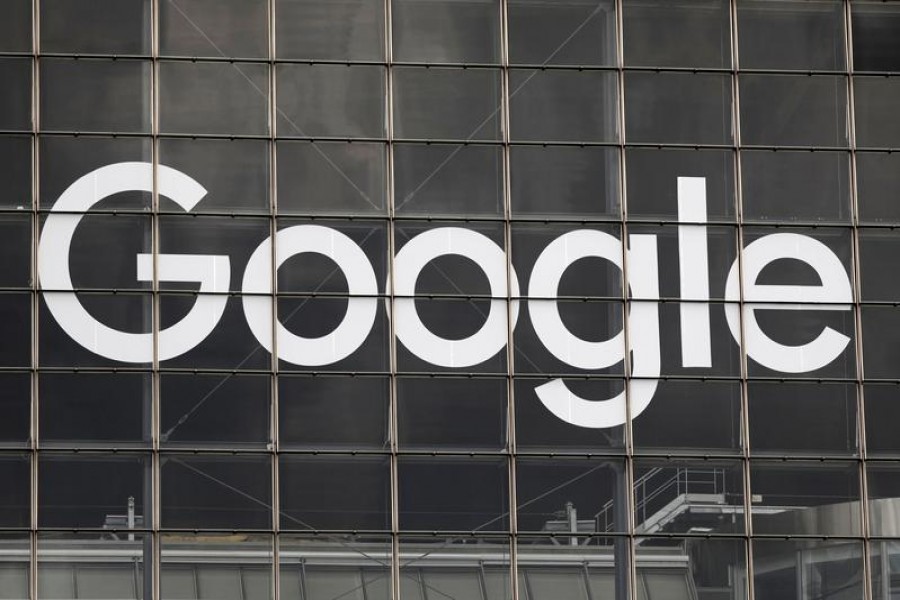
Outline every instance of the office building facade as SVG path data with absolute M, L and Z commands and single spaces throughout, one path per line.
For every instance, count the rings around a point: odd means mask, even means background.
M 0 3 L 0 287 L 0 599 L 421 600 L 888 600 L 900 594 L 900 284 L 891 256 L 900 249 L 900 2 L 847 0 L 6 0 Z

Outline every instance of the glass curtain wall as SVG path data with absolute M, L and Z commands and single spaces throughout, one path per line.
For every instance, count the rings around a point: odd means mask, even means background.
M 0 3 L 0 380 L 0 599 L 469 600 L 886 600 L 900 596 L 900 308 L 900 288 L 890 257 L 900 249 L 900 120 L 900 2 L 855 0 L 6 0 Z

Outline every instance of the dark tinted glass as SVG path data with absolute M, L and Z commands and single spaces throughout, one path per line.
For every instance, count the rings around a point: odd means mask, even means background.
M 75 0 L 41 0 L 40 11 L 41 51 L 80 54 L 149 54 L 151 42 L 150 0 L 93 0 L 86 2 Z

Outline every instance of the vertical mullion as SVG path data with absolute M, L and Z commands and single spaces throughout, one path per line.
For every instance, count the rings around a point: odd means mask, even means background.
M 29 533 L 28 538 L 29 549 L 28 586 L 29 598 L 37 598 L 37 541 L 38 513 L 38 462 L 39 424 L 38 370 L 39 364 L 39 303 L 38 294 L 37 255 L 40 226 L 39 221 L 39 181 L 40 79 L 40 0 L 32 0 L 32 92 L 31 99 L 32 121 L 31 144 L 32 148 L 31 199 L 32 229 L 31 258 L 31 295 L 30 299 L 31 321 L 31 399 L 29 447 L 30 473 Z
M 845 63 L 848 107 L 847 114 L 850 172 L 852 264 L 852 277 L 854 293 L 853 302 L 855 334 L 857 419 L 857 442 L 860 494 L 860 509 L 862 541 L 863 580 L 862 589 L 866 598 L 873 598 L 871 571 L 872 558 L 870 550 L 869 507 L 866 464 L 864 377 L 864 364 L 862 330 L 862 298 L 860 282 L 860 253 L 856 151 L 855 108 L 852 30 L 852 10 L 848 0 L 843 0 L 844 18 Z M 890 576 L 887 571 L 882 571 L 882 578 L 886 579 Z
M 150 488 L 149 493 L 145 493 L 151 500 L 150 507 L 144 506 L 145 518 L 149 517 L 151 530 L 149 543 L 151 558 L 151 565 L 144 564 L 145 579 L 149 567 L 151 575 L 151 595 L 154 600 L 161 598 L 161 538 L 159 533 L 161 514 L 161 506 L 160 483 L 161 479 L 160 446 L 160 399 L 159 342 L 160 306 L 158 265 L 159 257 L 159 199 L 158 184 L 159 150 L 159 0 L 151 0 L 151 150 L 152 172 L 151 221 L 151 246 L 153 273 L 151 286 L 153 358 L 151 368 L 151 397 L 152 411 L 151 426 Z
M 388 316 L 389 372 L 389 421 L 390 483 L 391 556 L 390 565 L 391 597 L 394 600 L 400 600 L 400 568 L 398 455 L 397 350 L 397 344 L 393 314 L 396 300 L 394 295 L 395 219 L 394 149 L 393 96 L 393 43 L 392 20 L 392 0 L 384 0 L 384 54 L 386 85 L 385 111 L 386 153 L 386 176 L 387 194 L 386 201 L 387 219 L 388 287 L 385 291 L 390 312 Z
M 271 475 L 272 520 L 271 553 L 272 564 L 269 575 L 273 578 L 272 584 L 273 598 L 277 600 L 281 597 L 280 579 L 280 460 L 278 363 L 277 340 L 277 298 L 274 293 L 277 285 L 276 248 L 277 240 L 277 157 L 276 148 L 277 100 L 275 20 L 276 16 L 275 0 L 267 0 L 268 17 L 267 21 L 268 63 L 268 129 L 269 133 L 268 150 L 268 202 L 270 218 L 270 224 L 272 284 L 272 351 L 270 355 L 270 441 L 268 445 L 269 451 Z
M 624 47 L 623 31 L 624 27 L 624 0 L 615 0 L 615 42 L 617 134 L 619 166 L 619 194 L 622 264 L 621 308 L 623 317 L 622 328 L 624 343 L 623 365 L 624 371 L 625 422 L 623 426 L 624 460 L 622 467 L 623 472 L 617 484 L 621 488 L 619 502 L 613 499 L 614 505 L 619 504 L 623 507 L 619 512 L 627 516 L 624 523 L 625 540 L 614 540 L 614 545 L 624 545 L 628 551 L 623 553 L 626 558 L 626 564 L 621 564 L 619 552 L 614 551 L 614 575 L 617 589 L 619 573 L 624 572 L 625 591 L 616 589 L 616 600 L 627 598 L 637 600 L 637 567 L 635 543 L 635 524 L 633 504 L 634 474 L 632 432 L 631 387 L 632 376 L 630 351 L 629 316 L 631 309 L 629 298 L 627 211 L 626 197 L 627 193 L 625 154 L 626 141 L 624 88 L 625 84 Z M 659 298 L 653 300 L 659 309 Z
M 509 81 L 508 0 L 500 0 L 500 27 L 501 97 L 503 176 L 503 191 L 504 244 L 506 260 L 506 293 L 507 341 L 506 345 L 507 365 L 506 389 L 507 397 L 507 439 L 506 443 L 509 528 L 507 539 L 509 546 L 507 572 L 511 578 L 510 586 L 512 600 L 519 600 L 517 546 L 518 540 L 517 507 L 515 419 L 515 361 L 513 304 L 521 301 L 512 298 L 514 272 L 512 265 L 511 241 L 512 237 L 511 178 L 511 149 Z
M 737 0 L 730 0 L 732 92 L 732 106 L 734 161 L 734 191 L 735 213 L 737 224 L 737 249 L 738 283 L 739 295 L 736 306 L 740 330 L 739 349 L 740 359 L 741 415 L 740 427 L 743 485 L 744 490 L 743 499 L 746 578 L 745 589 L 749 600 L 753 600 L 754 595 L 753 574 L 752 507 L 750 468 L 748 381 L 748 356 L 746 351 L 744 321 L 744 292 L 743 250 L 744 246 L 742 186 L 740 89 L 739 80 L 740 69 Z M 726 311 L 731 308 L 726 299 Z

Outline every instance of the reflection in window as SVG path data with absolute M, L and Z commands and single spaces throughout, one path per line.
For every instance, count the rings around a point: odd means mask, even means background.
M 771 461 L 757 461 L 751 463 L 750 484 L 753 502 L 752 510 L 753 532 L 759 534 L 799 534 L 839 536 L 859 535 L 861 528 L 860 498 L 858 465 L 856 461 L 841 462 Z

